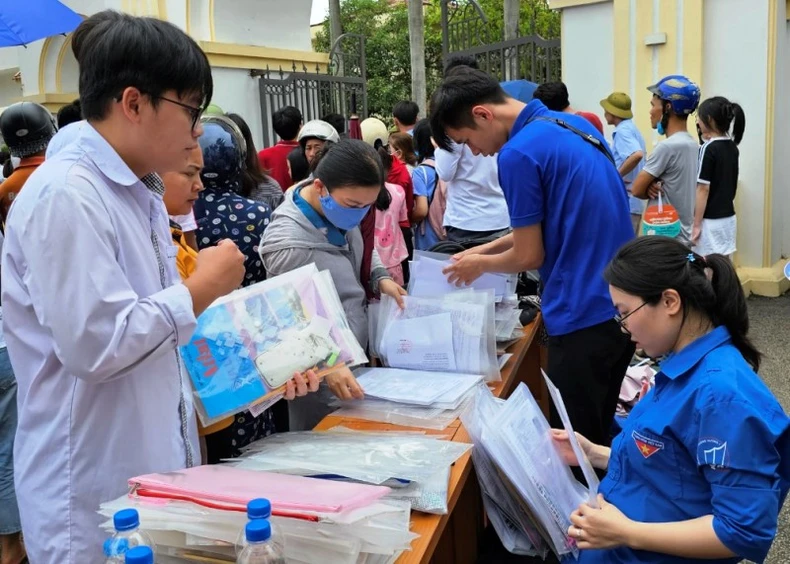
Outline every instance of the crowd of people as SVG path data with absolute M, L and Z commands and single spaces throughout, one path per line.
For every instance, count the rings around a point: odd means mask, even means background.
M 648 154 L 627 94 L 615 92 L 600 102 L 606 123 L 614 128 L 610 145 L 596 113 L 572 109 L 564 83 L 539 84 L 531 101 L 516 100 L 472 58 L 450 58 L 428 108 L 407 100 L 392 108 L 393 129 L 375 117 L 361 121 L 362 139 L 350 139 L 340 114 L 306 121 L 300 108 L 285 106 L 270 116 L 279 142 L 258 152 L 246 119 L 212 104 L 212 70 L 201 48 L 177 27 L 163 21 L 104 11 L 87 18 L 74 33 L 71 46 L 80 68 L 79 99 L 53 115 L 32 101 L 15 104 L 0 114 L 0 131 L 9 150 L 0 188 L 0 215 L 3 224 L 2 307 L 5 346 L 0 349 L 0 550 L 2 564 L 95 562 L 101 555 L 99 504 L 124 494 L 129 476 L 175 470 L 238 456 L 244 446 L 271 433 L 312 429 L 331 410 L 330 397 L 348 400 L 365 396 L 351 371 L 343 367 L 319 381 L 311 370 L 286 383 L 286 399 L 258 416 L 244 412 L 204 428 L 198 424 L 179 347 L 189 341 L 199 316 L 217 297 L 312 263 L 330 272 L 353 333 L 364 348 L 369 340 L 367 305 L 384 293 L 403 305 L 414 249 L 449 252 L 448 281 L 467 285 L 484 273 L 539 272 L 549 376 L 560 390 L 586 455 L 602 476 L 599 501 L 578 508 L 568 533 L 582 550 L 580 562 L 763 561 L 776 532 L 778 514 L 790 486 L 790 420 L 757 375 L 761 356 L 749 340 L 745 298 L 731 260 L 735 249 L 738 148 L 746 127 L 742 107 L 718 95 L 700 102 L 700 88 L 686 76 L 672 75 L 647 88 L 651 125 L 664 139 Z M 653 389 L 638 403 L 613 441 L 612 423 L 622 380 L 637 348 L 646 356 L 663 360 Z M 578 465 L 565 432 L 554 431 L 555 444 L 570 465 Z M 699 140 L 689 135 L 689 120 L 695 113 Z M 562 427 L 558 413 L 551 412 L 552 427 Z

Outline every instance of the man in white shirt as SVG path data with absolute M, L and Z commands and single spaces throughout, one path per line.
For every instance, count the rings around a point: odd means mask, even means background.
M 494 238 L 506 234 L 510 227 L 510 219 L 506 201 L 498 180 L 497 157 L 493 156 L 474 155 L 466 145 L 454 144 L 452 152 L 439 148 L 435 151 L 435 168 L 440 179 L 447 183 L 447 199 L 444 222 L 448 240 L 458 242 Z
M 188 342 L 196 325 L 196 318 L 212 301 L 238 287 L 244 275 L 244 256 L 230 240 L 199 253 L 195 273 L 181 284 L 162 197 L 164 185 L 156 173 L 182 169 L 202 132 L 199 117 L 212 95 L 211 71 L 206 56 L 192 39 L 168 22 L 107 11 L 86 19 L 73 34 L 72 48 L 80 67 L 80 97 L 85 121 L 76 137 L 37 169 L 17 198 L 8 219 L 2 258 L 2 298 L 7 347 L 18 385 L 18 426 L 14 454 L 16 487 L 24 537 L 30 561 L 39 564 L 72 564 L 102 561 L 99 504 L 125 494 L 129 478 L 140 474 L 178 470 L 201 462 L 194 411 L 178 347 Z

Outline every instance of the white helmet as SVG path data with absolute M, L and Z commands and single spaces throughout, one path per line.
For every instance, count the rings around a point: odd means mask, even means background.
M 360 127 L 363 140 L 376 149 L 383 145 L 387 145 L 389 137 L 389 132 L 384 122 L 377 118 L 371 118 L 364 119 L 360 124 Z
M 304 125 L 300 131 L 298 137 L 298 141 L 304 151 L 307 140 L 313 138 L 334 143 L 338 143 L 340 140 L 339 134 L 331 124 L 321 120 L 311 120 Z

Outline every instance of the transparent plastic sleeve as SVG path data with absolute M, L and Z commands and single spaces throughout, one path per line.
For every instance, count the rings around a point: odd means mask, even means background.
M 368 362 L 365 354 L 350 329 L 329 272 L 321 272 L 312 264 L 237 291 L 213 303 L 198 319 L 197 329 L 189 343 L 181 348 L 181 354 L 191 383 L 197 411 L 202 424 L 207 426 L 277 396 L 294 373 L 315 369 L 320 377 L 343 365 L 351 367 Z

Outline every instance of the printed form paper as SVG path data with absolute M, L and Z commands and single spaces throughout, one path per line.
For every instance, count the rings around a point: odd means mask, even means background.
M 456 359 L 454 346 L 452 317 L 450 313 L 436 313 L 438 314 L 394 320 L 389 326 L 385 334 L 382 349 L 389 365 L 394 367 L 442 371 L 456 371 Z
M 541 370 L 549 392 L 565 429 L 569 436 L 570 443 L 589 488 L 589 504 L 593 507 L 597 507 L 597 494 L 600 483 L 598 477 L 583 450 L 574 432 L 562 398 L 559 391 L 546 374 L 545 371 Z

